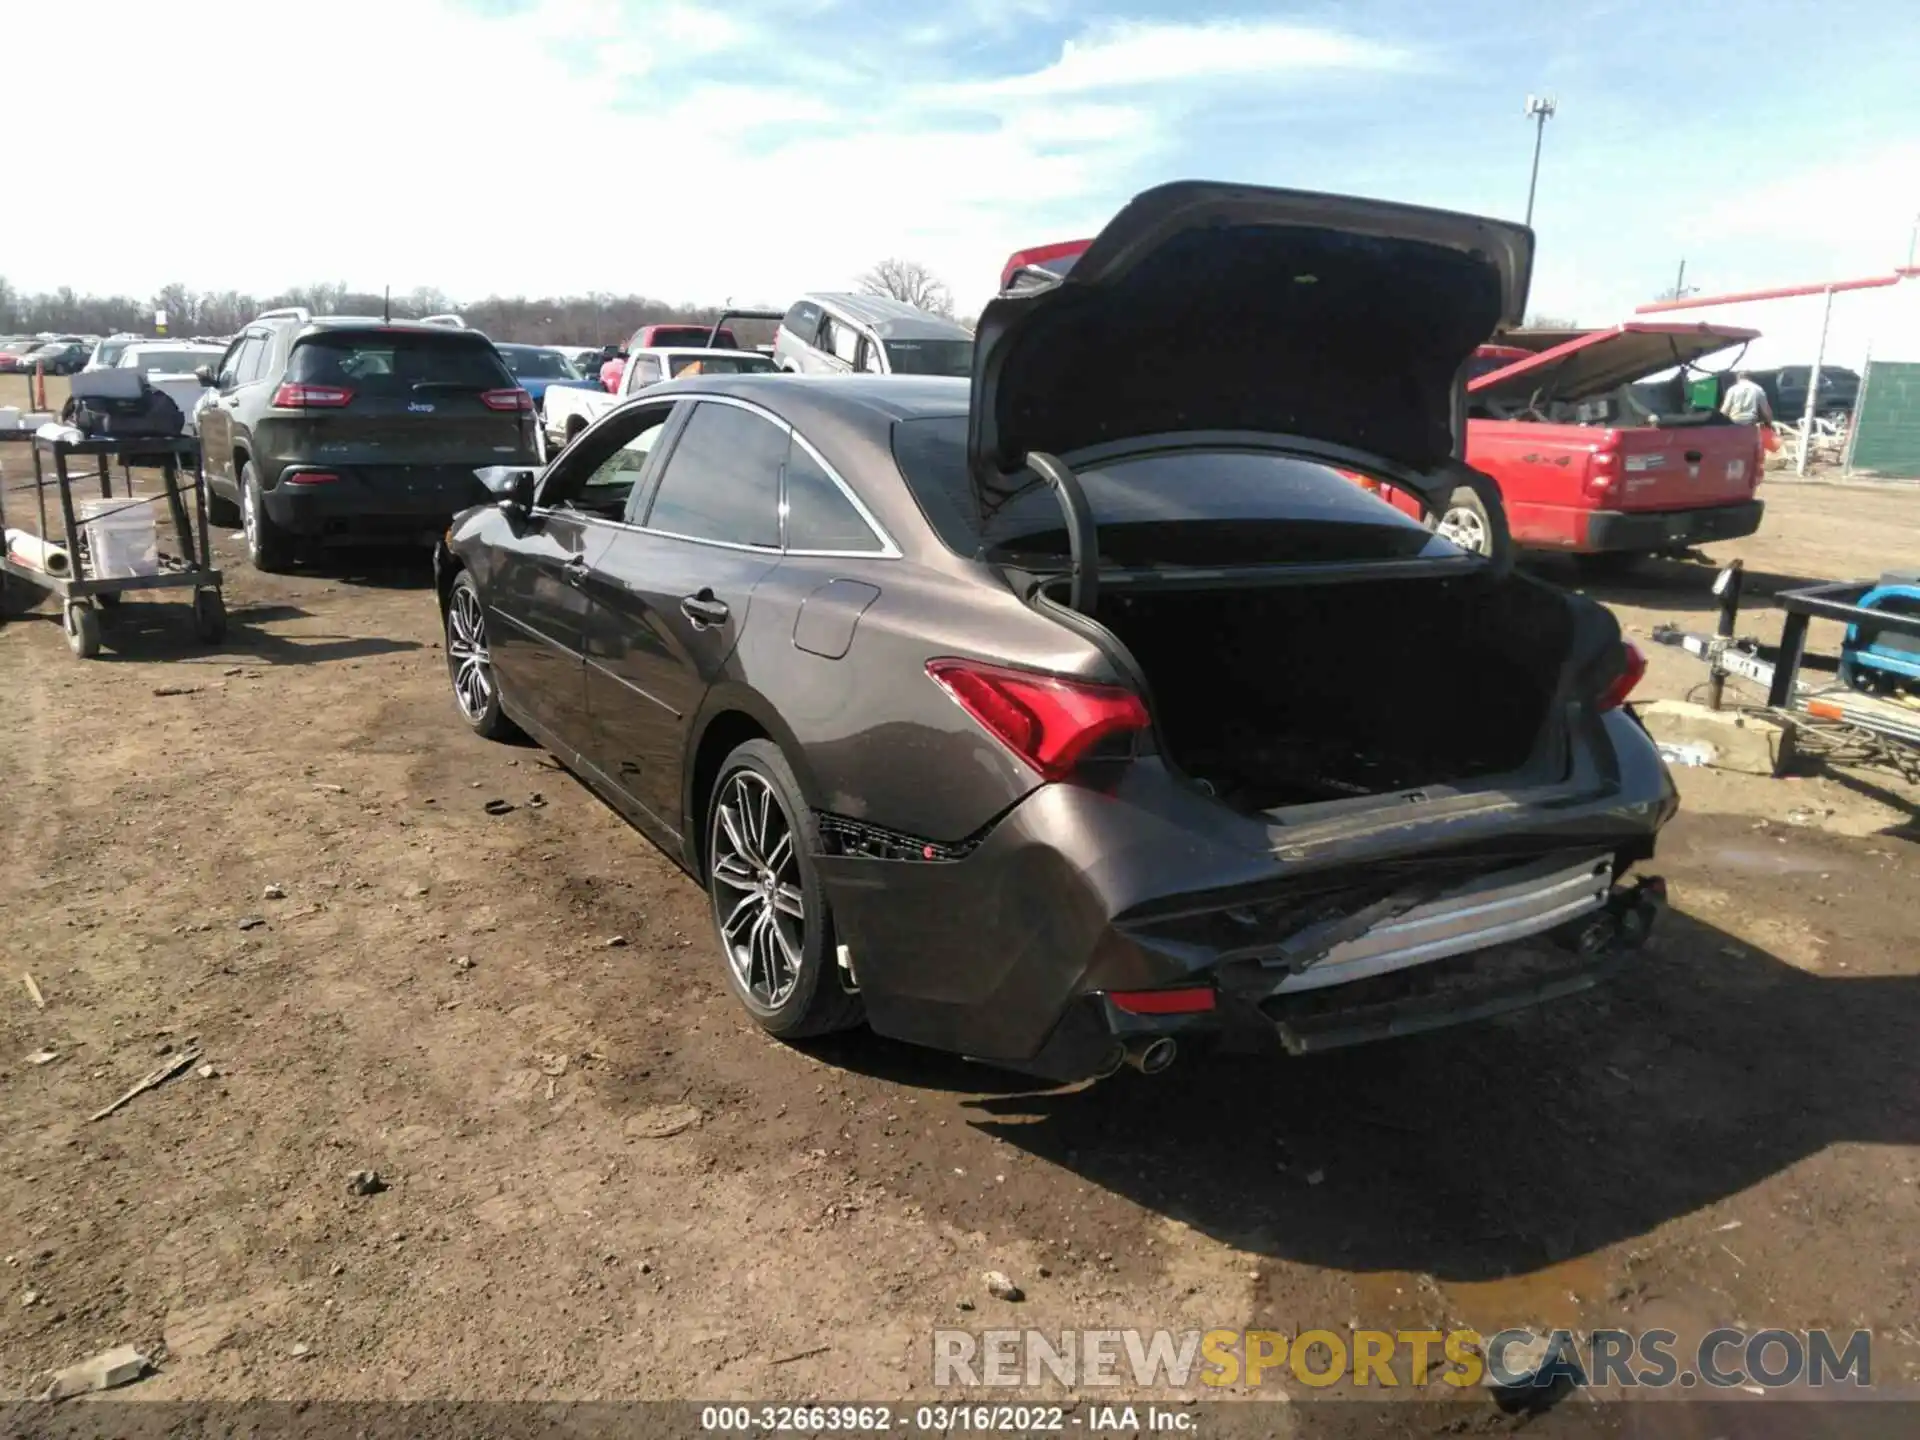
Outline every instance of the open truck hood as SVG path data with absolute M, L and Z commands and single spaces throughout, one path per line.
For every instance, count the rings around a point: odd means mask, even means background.
M 1486 373 L 1468 383 L 1469 393 L 1477 400 L 1525 402 L 1537 393 L 1557 401 L 1586 400 L 1758 337 L 1757 331 L 1705 324 L 1627 322 L 1610 328 L 1581 332 L 1522 332 L 1498 337 L 1498 343 L 1530 348 L 1523 335 L 1566 335 L 1564 339 L 1506 367 Z
M 1450 491 L 1457 479 L 1437 473 L 1456 455 L 1461 375 L 1477 346 L 1523 313 L 1530 272 L 1533 233 L 1519 224 L 1382 201 L 1188 180 L 1137 195 L 1082 251 L 1077 242 L 1015 257 L 1009 289 L 985 307 L 976 329 L 968 459 L 983 505 L 1024 486 L 1019 474 L 1034 451 L 1062 458 L 1121 440 L 1257 434 L 1289 439 L 1427 491 Z

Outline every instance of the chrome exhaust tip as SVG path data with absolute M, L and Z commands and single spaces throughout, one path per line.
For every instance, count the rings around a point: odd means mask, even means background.
M 1127 1063 L 1127 1051 L 1125 1045 L 1117 1041 L 1105 1053 L 1091 1078 L 1101 1080 L 1109 1078 Z
M 1156 1075 L 1168 1069 L 1177 1057 L 1178 1049 L 1176 1041 L 1168 1037 L 1160 1037 L 1151 1040 L 1131 1042 L 1125 1049 L 1125 1062 L 1144 1075 Z

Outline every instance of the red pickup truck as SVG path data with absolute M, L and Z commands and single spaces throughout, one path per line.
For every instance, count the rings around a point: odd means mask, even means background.
M 1524 549 L 1633 556 L 1746 536 L 1757 530 L 1764 506 L 1756 497 L 1764 452 L 1757 427 L 1731 423 L 1714 411 L 1691 410 L 1679 385 L 1635 384 L 1754 338 L 1756 332 L 1704 325 L 1631 322 L 1607 329 L 1540 336 L 1509 335 L 1481 352 L 1482 361 L 1505 361 L 1469 379 L 1467 461 L 1498 484 L 1514 540 Z M 1467 543 L 1485 532 L 1469 492 L 1440 521 L 1442 530 Z
M 1606 329 L 1515 331 L 1480 349 L 1469 369 L 1466 461 L 1496 481 L 1515 543 L 1526 549 L 1625 559 L 1748 535 L 1758 529 L 1764 504 L 1756 498 L 1764 451 L 1757 427 L 1732 424 L 1713 411 L 1691 411 L 1680 386 L 1635 383 L 1755 338 L 1757 332 L 1698 324 L 1629 322 Z M 1069 272 L 1088 241 L 1069 241 L 1015 252 L 1002 269 L 1002 291 L 1054 283 Z M 1466 548 L 1483 548 L 1490 533 L 1477 497 L 1463 488 L 1439 518 L 1440 530 Z M 1413 516 L 1423 513 L 1414 499 L 1355 476 Z

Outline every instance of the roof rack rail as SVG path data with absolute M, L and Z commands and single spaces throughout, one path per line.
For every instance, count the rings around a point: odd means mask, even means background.
M 449 313 L 422 316 L 417 323 L 434 325 L 449 328 L 466 329 L 470 328 L 465 320 L 457 314 Z
M 311 311 L 303 306 L 289 306 L 264 311 L 256 316 L 254 320 L 285 319 L 294 319 L 303 323 L 310 322 L 313 317 Z

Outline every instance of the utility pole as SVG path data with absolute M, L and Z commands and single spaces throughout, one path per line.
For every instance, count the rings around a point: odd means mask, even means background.
M 1684 285 L 1684 279 L 1686 262 L 1684 256 L 1679 263 L 1678 271 L 1673 296 L 1676 301 L 1684 298 L 1686 291 Z
M 1526 97 L 1525 116 L 1536 121 L 1536 140 L 1534 148 L 1526 211 L 1526 224 L 1531 226 L 1545 124 L 1547 119 L 1556 113 L 1556 101 L 1550 96 L 1537 96 L 1530 94 Z

